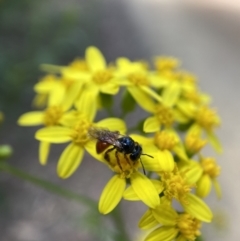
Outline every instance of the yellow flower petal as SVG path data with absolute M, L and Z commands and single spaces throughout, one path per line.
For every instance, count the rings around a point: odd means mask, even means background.
M 181 172 L 184 172 L 185 174 L 185 178 L 188 184 L 196 184 L 196 183 L 202 175 L 203 171 L 203 170 L 199 164 L 194 162 L 194 161 L 189 162 L 192 164 L 188 165 L 187 165 L 182 168 L 181 167 Z
M 136 193 L 135 192 L 132 186 L 130 186 L 124 191 L 123 196 L 123 198 L 126 200 L 132 201 L 136 201 L 140 200 L 140 199 Z M 150 179 L 150 180 L 153 184 L 159 194 L 163 191 L 163 186 L 161 181 Z
M 36 132 L 35 137 L 37 140 L 46 142 L 55 143 L 64 143 L 70 141 L 71 139 L 72 130 L 68 128 L 62 127 L 48 127 L 40 129 Z
M 135 100 L 140 106 L 141 107 L 145 110 L 151 113 L 153 113 L 155 109 L 155 104 L 153 100 L 143 91 L 137 87 L 135 86 L 128 86 L 127 89 Z
M 196 193 L 199 197 L 203 198 L 207 196 L 210 192 L 211 188 L 211 180 L 208 174 L 204 174 L 199 180 L 197 183 Z
M 66 87 L 61 83 L 59 83 L 55 85 L 54 89 L 51 90 L 48 101 L 48 106 L 55 106 L 59 105 L 63 102 L 66 92 Z
M 185 211 L 190 214 L 194 217 L 201 221 L 206 222 L 211 222 L 211 221 L 213 217 L 212 211 L 210 209 L 203 200 L 196 196 L 196 195 L 189 193 L 188 193 L 186 198 L 187 204 L 182 204 L 184 208 Z
M 98 92 L 94 89 L 88 88 L 84 88 L 81 93 L 80 97 L 75 103 L 76 108 L 82 113 L 86 115 L 90 122 L 91 121 L 94 119 L 97 109 L 97 102 L 96 100 Z
M 64 99 L 63 104 L 62 102 L 63 107 L 63 111 L 64 109 L 65 111 L 69 109 L 70 109 L 70 108 L 73 104 L 79 94 L 81 89 L 83 85 L 83 82 L 81 81 L 75 81 L 69 88 Z
M 143 85 L 139 86 L 141 90 L 142 90 L 147 94 L 156 100 L 161 103 L 162 101 L 162 97 L 160 96 L 150 88 L 147 86 L 146 86 Z
M 141 135 L 134 134 L 130 134 L 130 136 L 133 140 L 137 142 L 143 146 L 145 146 L 153 143 L 153 139 L 151 138 L 146 137 Z
M 213 182 L 213 186 L 214 188 L 218 198 L 221 199 L 222 197 L 222 195 L 221 186 L 220 186 L 218 181 L 216 181 L 218 180 L 214 178 L 212 181 Z
M 161 227 L 156 229 L 152 232 L 146 237 L 145 241 L 170 241 L 174 239 L 177 235 L 179 230 L 173 227 Z
M 161 170 L 162 171 L 166 172 L 170 172 L 173 171 L 174 167 L 175 166 L 173 157 L 170 151 L 166 150 L 161 151 L 159 150 L 157 154 L 157 157 L 155 158 L 158 158 Z
M 40 162 L 42 165 L 46 165 L 49 153 L 50 147 L 51 144 L 47 142 L 40 142 L 39 149 L 39 158 Z
M 105 187 L 101 195 L 99 202 L 99 212 L 103 214 L 106 214 L 110 212 L 117 206 L 121 199 L 126 186 L 126 180 L 121 178 L 117 175 L 114 175 L 109 181 Z
M 126 126 L 125 122 L 118 118 L 107 118 L 105 119 L 104 119 L 96 123 L 96 126 L 100 128 L 106 128 L 112 131 L 116 131 L 116 130 L 120 132 L 122 134 L 126 132 Z
M 111 80 L 107 83 L 103 84 L 105 85 L 100 86 L 100 91 L 103 93 L 113 95 L 117 94 L 117 93 L 119 90 L 119 85 L 115 82 L 113 82 L 113 79 Z
M 222 153 L 223 150 L 220 142 L 216 135 L 212 132 L 208 131 L 207 134 L 209 142 L 217 153 Z
M 164 90 L 162 94 L 163 104 L 164 105 L 168 107 L 171 107 L 175 105 L 179 98 L 181 91 L 181 87 L 180 83 L 174 82 L 173 82 L 166 88 Z
M 153 116 L 150 116 L 152 117 L 148 117 L 144 122 L 143 129 L 144 132 L 148 133 L 155 132 L 160 130 L 161 125 L 157 117 Z
M 86 49 L 86 55 L 85 53 L 86 59 L 87 64 L 91 70 L 92 71 L 104 70 L 106 67 L 106 62 L 104 57 L 98 48 L 91 46 Z
M 72 143 L 65 148 L 65 149 L 61 155 L 59 161 L 58 160 L 57 171 L 58 175 L 62 178 L 67 178 L 73 174 L 76 170 L 80 164 L 82 160 L 84 152 L 84 149 L 81 147 Z
M 152 210 L 150 209 L 148 209 L 143 215 L 140 220 L 138 226 L 139 228 L 144 229 L 149 229 L 155 227 L 155 226 L 159 224 L 158 223 L 156 219 L 154 217 L 152 213 Z
M 131 184 L 135 192 L 142 201 L 148 206 L 152 208 L 156 208 L 160 203 L 160 200 L 159 195 L 156 189 L 150 180 L 144 175 L 138 172 L 136 172 L 132 174 L 130 178 L 131 180 Z
M 152 213 L 156 220 L 161 224 L 167 226 L 172 226 L 176 225 L 176 223 L 178 215 L 176 211 L 170 206 L 168 205 L 162 204 L 157 207 L 157 208 L 152 210 Z
M 42 111 L 31 111 L 33 112 L 28 112 L 20 116 L 18 120 L 18 124 L 22 126 L 30 126 L 41 125 L 43 124 L 43 120 L 44 114 Z

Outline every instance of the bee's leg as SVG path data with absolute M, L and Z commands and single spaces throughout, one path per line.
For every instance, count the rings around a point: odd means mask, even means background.
M 120 163 L 120 161 L 118 155 L 118 150 L 116 150 L 115 155 L 115 156 L 117 160 L 118 166 L 120 167 L 121 171 L 123 171 L 122 167 Z
M 109 153 L 115 149 L 115 146 L 111 148 L 106 151 L 104 155 L 104 159 L 108 162 L 110 163 L 110 158 Z
M 125 152 L 124 157 L 129 165 L 132 167 L 132 163 L 129 159 L 126 153 Z

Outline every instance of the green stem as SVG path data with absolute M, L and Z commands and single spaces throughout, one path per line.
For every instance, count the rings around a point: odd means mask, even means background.
M 38 178 L 18 169 L 4 162 L 0 162 L 0 171 L 2 171 L 12 175 L 21 179 L 29 182 L 46 190 L 56 194 L 63 197 L 79 202 L 82 204 L 86 205 L 91 208 L 97 209 L 97 203 L 93 200 L 87 197 L 83 196 L 82 196 L 67 189 L 61 187 L 48 181 Z
M 126 241 L 130 241 L 129 237 L 128 236 L 127 232 L 125 228 L 125 224 L 123 218 L 122 213 L 120 209 L 120 205 L 119 205 L 112 211 L 111 215 L 113 220 L 115 224 L 115 228 L 116 226 L 119 233 L 119 235 L 114 239 L 117 241 L 122 241 L 122 240 Z

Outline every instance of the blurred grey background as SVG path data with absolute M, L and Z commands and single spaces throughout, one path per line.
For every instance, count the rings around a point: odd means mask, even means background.
M 149 59 L 157 55 L 170 55 L 181 59 L 183 68 L 197 75 L 202 90 L 210 94 L 214 100 L 212 106 L 216 107 L 222 119 L 222 125 L 217 134 L 224 145 L 224 153 L 219 156 L 215 155 L 222 168 L 222 173 L 219 179 L 223 190 L 223 199 L 219 202 L 213 194 L 206 200 L 217 215 L 212 225 L 204 225 L 203 230 L 204 240 L 239 240 L 239 232 L 240 210 L 239 206 L 240 156 L 239 150 L 240 136 L 240 81 L 240 8 L 235 1 L 224 2 L 219 0 L 209 1 L 151 1 L 123 0 L 59 1 L 53 0 L 47 1 L 9 0 L 0 2 L 0 109 L 5 113 L 6 119 L 0 131 L 0 144 L 11 144 L 15 152 L 8 162 L 36 176 L 44 178 L 78 193 L 90 196 L 97 200 L 105 184 L 111 176 L 111 172 L 101 164 L 86 156 L 81 166 L 73 176 L 66 180 L 60 180 L 56 174 L 56 163 L 64 146 L 52 147 L 48 166 L 42 167 L 38 162 L 38 143 L 33 138 L 36 128 L 23 128 L 16 125 L 17 118 L 23 113 L 31 110 L 31 102 L 34 95 L 32 87 L 42 75 L 38 68 L 41 63 L 49 63 L 65 65 L 72 61 L 75 57 L 84 55 L 85 48 L 90 45 L 95 45 L 101 49 L 109 62 L 120 56 L 125 56 L 131 59 Z M 107 240 L 95 230 L 86 227 L 86 216 L 95 219 L 95 213 L 80 204 L 52 194 L 29 183 L 20 180 L 7 174 L 0 173 L 0 229 L 1 241 L 76 241 Z M 125 226 L 134 241 L 138 231 L 137 222 L 146 208 L 142 205 L 122 201 L 121 207 L 125 217 Z M 109 221 L 101 227 L 103 230 L 105 225 L 110 229 L 112 225 Z M 207 150 L 207 154 L 213 154 L 212 150 Z

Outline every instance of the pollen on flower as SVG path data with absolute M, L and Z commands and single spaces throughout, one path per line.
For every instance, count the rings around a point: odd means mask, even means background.
M 146 75 L 143 73 L 132 73 L 128 75 L 128 77 L 129 81 L 133 83 L 135 85 L 143 85 L 148 86 L 149 84 L 149 82 Z
M 179 232 L 186 240 L 193 241 L 195 240 L 197 236 L 201 236 L 199 235 L 201 234 L 199 230 L 201 227 L 201 222 L 189 214 L 185 213 L 181 214 L 180 214 L 177 219 L 177 227 L 179 230 Z
M 174 120 L 174 115 L 173 117 L 172 109 L 169 108 L 162 105 L 163 104 L 159 104 L 156 106 L 155 113 L 156 117 L 158 118 L 159 122 L 167 127 L 169 127 L 173 124 Z
M 202 106 L 198 111 L 196 114 L 196 122 L 201 126 L 207 130 L 212 130 L 212 129 L 220 124 L 220 120 L 216 112 L 216 111 L 213 110 L 205 106 Z
M 86 119 L 81 119 L 75 126 L 71 138 L 72 136 L 72 141 L 76 144 L 80 145 L 84 145 L 89 139 L 88 131 L 90 124 Z
M 59 106 L 51 106 L 53 107 L 49 107 L 44 113 L 43 122 L 46 126 L 52 126 L 57 124 L 59 120 L 62 116 L 64 112 L 63 111 L 61 107 Z
M 177 168 L 176 166 L 173 172 L 165 172 L 161 173 L 161 178 L 165 191 L 164 189 L 164 194 L 167 199 L 170 200 L 175 199 L 182 203 L 187 204 L 186 197 L 187 194 L 191 191 L 191 187 L 186 181 L 183 172 L 179 172 Z
M 205 174 L 207 174 L 212 178 L 214 178 L 220 175 L 221 167 L 217 165 L 216 160 L 214 158 L 208 157 L 206 158 L 202 158 L 200 162 L 201 165 L 203 169 Z
M 189 133 L 191 134 L 186 135 L 185 142 L 186 147 L 189 152 L 195 154 L 193 153 L 197 153 L 207 144 L 207 140 L 201 139 L 199 135 L 193 133 Z
M 99 70 L 95 72 L 94 71 L 92 78 L 93 81 L 97 84 L 103 84 L 109 81 L 113 76 L 111 71 L 107 70 Z
M 154 142 L 157 147 L 162 150 L 170 150 L 179 142 L 173 134 L 166 131 L 161 131 L 156 133 L 154 137 Z
M 69 68 L 70 67 L 75 70 L 80 71 L 88 71 L 89 69 L 87 64 L 85 60 L 80 58 L 76 58 L 74 61 L 69 64 Z
M 162 56 L 164 57 L 159 57 L 155 59 L 155 66 L 158 71 L 167 71 L 172 70 L 178 67 L 179 66 L 179 62 L 176 58 L 170 57 L 166 57 Z

